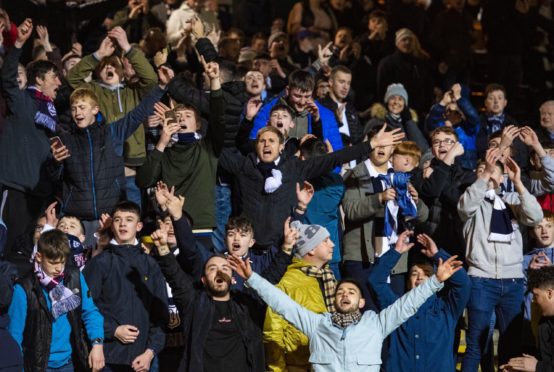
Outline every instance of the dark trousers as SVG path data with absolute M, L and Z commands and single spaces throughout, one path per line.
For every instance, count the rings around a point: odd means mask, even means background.
M 30 255 L 32 250 L 32 236 L 35 229 L 37 220 L 42 213 L 44 213 L 49 201 L 48 198 L 38 197 L 7 187 L 3 187 L 1 196 L 0 213 L 7 228 L 7 237 L 6 246 L 4 254 L 6 259 L 14 262 L 22 259 L 30 259 Z M 26 246 L 30 240 L 31 246 Z

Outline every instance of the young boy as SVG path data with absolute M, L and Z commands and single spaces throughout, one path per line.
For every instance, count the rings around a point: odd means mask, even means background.
M 148 116 L 152 111 L 155 103 L 161 99 L 167 84 L 173 76 L 173 71 L 162 67 L 159 72 L 160 84 L 143 99 L 137 107 L 116 122 L 106 125 L 100 112 L 98 99 L 94 91 L 87 88 L 76 89 L 71 95 L 70 100 L 74 125 L 70 131 L 58 133 L 59 138 L 53 138 L 51 148 L 55 162 L 54 167 L 62 183 L 62 213 L 78 217 L 84 224 L 88 234 L 86 244 L 91 247 L 94 243 L 93 234 L 98 226 L 97 222 L 102 214 L 111 212 L 125 190 L 125 180 L 123 154 L 124 142 Z
M 34 264 L 34 271 L 20 280 L 14 289 L 13 299 L 9 309 L 10 323 L 8 329 L 23 351 L 26 370 L 45 370 L 50 369 L 77 370 L 89 367 L 98 372 L 104 367 L 104 353 L 103 349 L 104 335 L 103 324 L 104 320 L 94 303 L 85 279 L 77 268 L 65 264 L 70 251 L 66 234 L 57 229 L 43 233 L 38 241 L 38 249 Z M 89 355 L 87 341 L 93 344 Z M 84 329 L 88 336 L 88 340 L 84 339 Z
M 543 317 L 539 326 L 538 337 L 538 344 L 539 348 L 538 359 L 533 356 L 524 354 L 520 357 L 510 359 L 507 364 L 501 366 L 502 371 L 514 371 L 547 372 L 554 370 L 554 344 L 552 341 L 554 335 L 553 331 L 554 327 L 554 266 L 549 266 L 530 272 L 528 288 L 533 294 L 534 302 L 540 307 Z
M 396 217 L 397 213 L 391 212 L 387 204 L 394 204 L 397 194 L 390 181 L 390 174 L 394 172 L 390 160 L 394 150 L 394 145 L 378 147 L 370 153 L 369 158 L 356 166 L 353 170 L 345 175 L 345 181 L 346 191 L 343 200 L 343 206 L 345 214 L 344 255 L 343 276 L 353 277 L 361 283 L 367 283 L 367 278 L 376 258 L 387 251 L 396 240 L 394 238 L 402 232 L 405 227 L 399 224 L 394 225 L 391 215 L 386 216 L 387 212 Z M 404 256 L 392 272 L 391 284 L 396 292 L 400 295 L 404 292 L 405 284 L 405 274 L 407 270 L 407 255 Z M 416 215 L 418 222 L 426 222 L 428 215 L 428 209 L 418 196 L 416 189 L 404 183 L 409 193 L 415 202 L 417 209 Z M 368 286 L 362 285 L 366 309 L 378 310 L 377 305 L 373 302 Z M 411 165 L 406 167 L 403 151 L 395 157 L 399 169 L 410 169 Z M 377 134 L 374 129 L 369 135 L 370 139 Z
M 523 254 L 522 236 L 517 223 L 527 226 L 534 226 L 540 223 L 543 217 L 542 211 L 536 199 L 527 191 L 521 180 L 521 169 L 511 157 L 505 160 L 506 171 L 516 189 L 517 193 L 506 193 L 501 197 L 497 193 L 503 180 L 504 165 L 498 161 L 500 155 L 498 149 L 491 149 L 487 151 L 486 166 L 477 169 L 478 179 L 464 192 L 458 203 L 458 212 L 464 224 L 463 231 L 466 244 L 466 254 L 472 286 L 471 296 L 468 305 L 469 327 L 467 334 L 467 349 L 463 362 L 463 369 L 470 371 L 477 370 L 485 345 L 483 338 L 490 326 L 492 313 L 496 312 L 500 331 L 499 364 L 506 363 L 510 357 L 519 352 L 521 329 L 520 325 L 524 295 L 524 281 L 522 268 Z
M 165 336 L 163 328 L 167 321 L 168 306 L 165 280 L 158 265 L 153 258 L 143 252 L 136 236 L 142 228 L 139 206 L 129 201 L 123 201 L 117 205 L 109 223 L 113 238 L 103 252 L 91 260 L 84 269 L 84 274 L 90 284 L 91 293 L 105 319 L 104 324 L 106 364 L 107 371 L 132 370 L 149 370 L 153 358 L 164 348 Z

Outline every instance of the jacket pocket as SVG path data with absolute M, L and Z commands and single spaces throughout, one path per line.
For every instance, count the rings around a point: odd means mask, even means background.
M 379 356 L 371 355 L 365 354 L 367 355 L 358 355 L 357 358 L 357 364 L 360 365 L 379 365 L 381 364 L 381 360 Z

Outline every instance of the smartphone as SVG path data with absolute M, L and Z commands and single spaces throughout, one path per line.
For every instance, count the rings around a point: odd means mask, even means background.
M 61 137 L 55 136 L 50 138 L 50 142 L 56 150 L 64 146 L 60 138 Z
M 165 111 L 164 116 L 166 119 L 170 119 L 168 121 L 168 124 L 173 123 L 177 123 L 177 120 L 176 115 L 174 110 L 167 110 L 169 111 Z

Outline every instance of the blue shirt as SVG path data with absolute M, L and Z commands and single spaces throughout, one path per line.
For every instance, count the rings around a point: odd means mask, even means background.
M 70 341 L 71 327 L 66 313 L 55 319 L 52 323 L 52 337 L 48 362 L 48 368 L 58 368 L 67 364 L 71 359 L 72 350 Z M 104 337 L 104 330 L 103 325 L 104 319 L 89 294 L 89 288 L 81 272 L 80 274 L 82 319 L 88 336 L 91 341 L 95 339 Z M 10 322 L 8 326 L 8 330 L 21 349 L 25 327 L 27 312 L 27 298 L 24 290 L 22 286 L 18 284 L 14 288 L 13 299 L 8 311 Z M 43 288 L 42 292 L 45 297 L 49 310 L 51 310 L 51 301 L 46 290 Z

